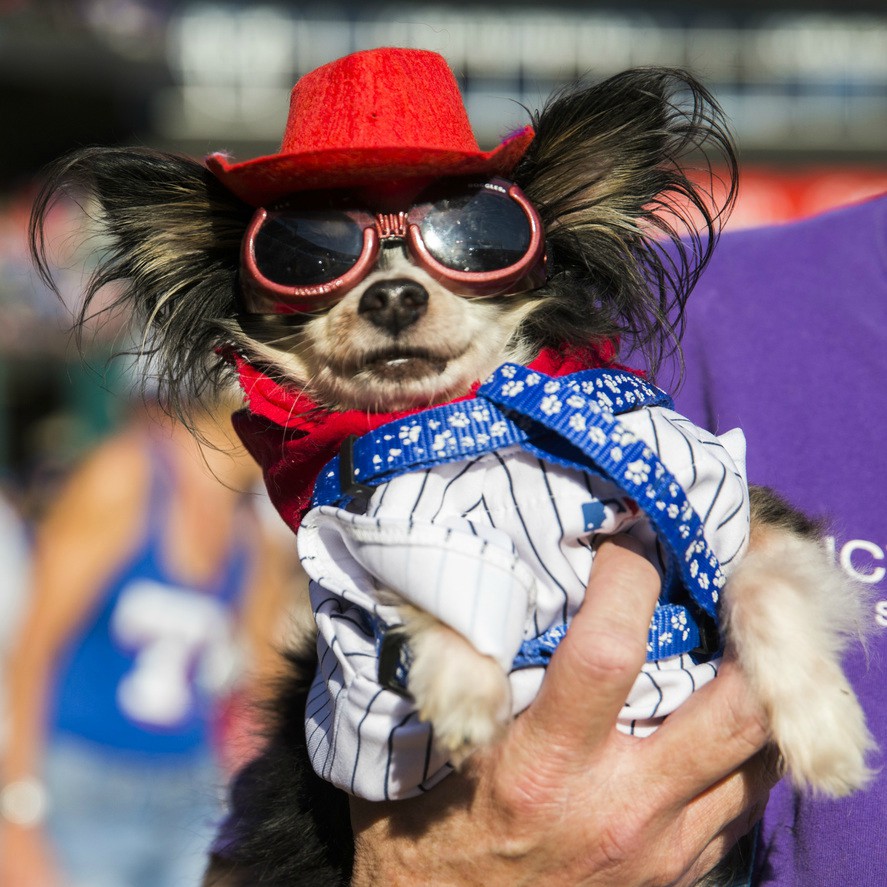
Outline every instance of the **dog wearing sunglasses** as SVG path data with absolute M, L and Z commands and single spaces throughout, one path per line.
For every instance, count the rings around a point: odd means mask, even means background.
M 439 55 L 389 48 L 356 54 L 312 72 L 297 83 L 281 153 L 236 165 L 215 154 L 206 163 L 143 149 L 86 149 L 56 164 L 36 202 L 30 234 L 39 269 L 52 281 L 40 231 L 59 189 L 80 189 L 96 202 L 108 245 L 87 288 L 82 319 L 100 290 L 117 285 L 120 302 L 140 318 L 171 404 L 240 379 L 248 405 L 234 420 L 245 444 L 263 466 L 270 495 L 287 524 L 296 529 L 319 629 L 318 647 L 291 651 L 293 677 L 281 691 L 266 749 L 238 776 L 207 884 L 347 884 L 352 854 L 347 791 L 373 798 L 407 796 L 430 787 L 476 748 L 492 742 L 537 690 L 544 667 L 511 668 L 516 648 L 566 624 L 579 605 L 600 533 L 630 532 L 642 540 L 668 586 L 678 586 L 650 513 L 610 479 L 513 444 L 466 459 L 438 460 L 370 484 L 353 484 L 353 438 L 377 432 L 386 459 L 423 440 L 443 452 L 458 429 L 485 413 L 508 416 L 502 398 L 538 386 L 541 422 L 573 400 L 572 426 L 602 412 L 620 457 L 638 440 L 669 464 L 676 438 L 697 458 L 732 491 L 712 517 L 710 561 L 730 565 L 720 607 L 721 629 L 765 707 L 788 771 L 799 786 L 839 796 L 865 784 L 870 740 L 862 712 L 840 668 L 840 653 L 858 628 L 859 595 L 825 556 L 816 525 L 768 491 L 745 489 L 740 439 L 714 439 L 658 403 L 612 417 L 609 406 L 628 375 L 615 363 L 620 340 L 645 353 L 651 371 L 679 339 L 683 305 L 712 251 L 737 184 L 734 153 L 719 109 L 704 87 L 683 72 L 641 69 L 560 93 L 524 129 L 486 153 L 474 141 L 455 81 Z M 667 661 L 698 684 L 715 674 L 720 644 L 701 642 Z M 701 151 L 704 165 L 716 154 L 728 172 L 720 206 L 689 174 Z M 574 575 L 562 581 L 534 548 L 537 533 L 547 533 Z M 535 484 L 554 511 L 543 517 L 520 510 L 518 495 Z M 512 607 L 504 617 L 465 620 L 464 612 L 490 611 L 492 589 Z M 666 711 L 652 704 L 646 720 L 626 715 L 624 729 L 652 730 Z M 686 471 L 675 469 L 675 496 L 687 484 L 687 515 L 701 502 Z M 579 529 L 553 526 L 564 504 L 584 517 Z M 434 427 L 429 410 L 448 403 L 450 427 Z M 643 480 L 652 465 L 637 459 L 631 472 Z M 326 477 L 336 489 L 330 499 L 317 496 Z M 523 541 L 504 532 L 526 519 Z M 527 417 L 503 424 L 521 436 Z

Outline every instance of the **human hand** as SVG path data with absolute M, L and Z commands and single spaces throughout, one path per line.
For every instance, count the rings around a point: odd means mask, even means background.
M 5 887 L 59 887 L 59 879 L 52 857 L 48 841 L 42 829 L 35 827 L 28 827 L 2 822 L 0 826 L 0 883 Z
M 776 775 L 759 752 L 768 740 L 764 714 L 754 705 L 742 676 L 728 660 L 716 680 L 698 691 L 649 738 L 630 737 L 615 730 L 616 718 L 645 659 L 647 631 L 660 586 L 655 569 L 635 551 L 632 539 L 620 538 L 605 542 L 598 552 L 586 599 L 552 661 L 538 696 L 499 745 L 474 755 L 462 773 L 452 775 L 423 797 L 383 804 L 351 799 L 356 851 L 353 887 L 379 883 L 448 885 L 482 883 L 488 887 L 551 883 L 595 887 L 686 887 L 710 870 L 761 815 Z

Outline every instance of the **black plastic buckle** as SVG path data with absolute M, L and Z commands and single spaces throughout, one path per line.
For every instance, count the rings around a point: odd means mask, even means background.
M 365 513 L 370 500 L 376 488 L 359 482 L 354 479 L 354 455 L 353 450 L 354 444 L 358 437 L 352 433 L 346 437 L 342 444 L 339 454 L 339 482 L 341 494 L 350 500 L 343 506 L 345 510 L 355 513 Z
M 405 697 L 410 697 L 407 687 L 407 676 L 413 657 L 404 634 L 396 630 L 387 630 L 382 637 L 378 645 L 378 681 L 381 686 Z
M 698 655 L 705 656 L 709 656 L 719 651 L 721 647 L 721 641 L 719 632 L 716 623 L 708 617 L 702 616 L 698 623 L 700 639 L 699 645 L 691 652 Z

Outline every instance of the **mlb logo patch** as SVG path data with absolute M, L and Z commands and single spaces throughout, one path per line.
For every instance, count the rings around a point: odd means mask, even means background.
M 584 531 L 589 532 L 596 530 L 602 527 L 606 517 L 606 507 L 600 500 L 594 500 L 581 505 L 582 510 L 583 526 Z

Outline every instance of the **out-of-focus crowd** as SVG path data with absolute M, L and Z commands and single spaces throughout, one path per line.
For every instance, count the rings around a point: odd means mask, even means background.
M 27 526 L 9 500 L 2 503 L 0 586 L 4 697 L 0 717 L 4 787 L 0 796 L 0 882 L 6 887 L 179 885 L 199 883 L 208 845 L 223 810 L 222 793 L 227 773 L 254 751 L 258 739 L 253 708 L 281 664 L 277 652 L 288 629 L 297 590 L 294 546 L 267 514 L 254 463 L 232 440 L 229 404 L 193 413 L 194 433 L 150 404 L 132 403 L 126 423 L 83 456 L 58 486 L 52 502 L 36 524 Z
M 92 379 L 70 339 L 71 309 L 84 270 L 71 258 L 61 276 L 61 299 L 41 285 L 30 267 L 25 244 L 30 192 L 9 199 L 0 215 L 0 364 L 2 463 L 0 478 L 0 886 L 5 887 L 168 887 L 199 883 L 209 844 L 224 810 L 224 788 L 228 774 L 254 752 L 260 741 L 257 706 L 283 664 L 279 653 L 293 627 L 302 587 L 293 537 L 268 504 L 256 465 L 235 440 L 229 416 L 238 405 L 237 395 L 191 410 L 188 427 L 165 413 L 126 361 L 107 362 L 107 355 L 126 338 L 117 321 L 87 330 L 86 357 L 95 366 Z M 50 234 L 63 250 L 74 207 L 61 203 Z M 40 403 L 42 362 L 54 362 L 55 403 Z M 34 390 L 19 391 L 27 367 L 33 367 Z

